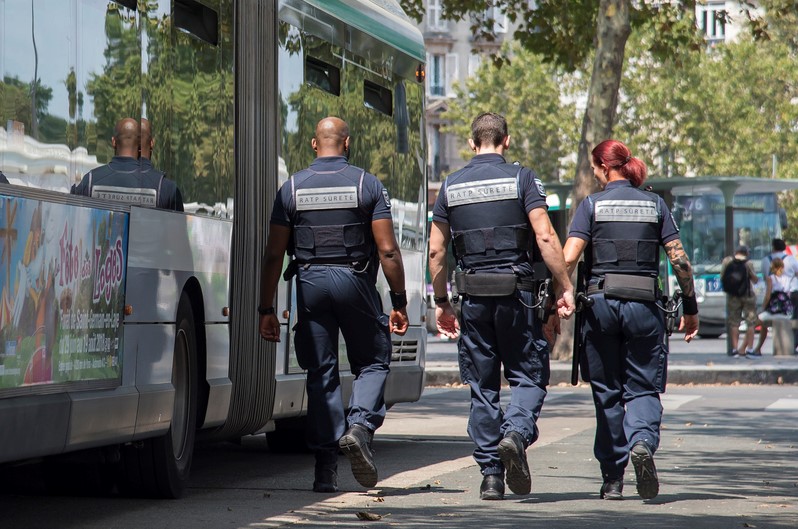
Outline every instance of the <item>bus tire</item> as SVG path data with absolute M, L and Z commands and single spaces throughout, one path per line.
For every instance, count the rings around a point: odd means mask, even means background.
M 171 426 L 165 435 L 147 440 L 127 447 L 124 455 L 126 491 L 138 496 L 161 498 L 178 498 L 182 496 L 189 477 L 196 435 L 197 415 L 197 354 L 195 325 L 190 301 L 187 295 L 183 293 L 178 307 L 173 362 L 172 383 L 175 389 Z

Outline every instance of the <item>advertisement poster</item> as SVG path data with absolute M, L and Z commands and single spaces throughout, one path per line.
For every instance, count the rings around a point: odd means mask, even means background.
M 128 214 L 12 197 L 0 196 L 0 326 L 0 393 L 11 388 L 100 380 L 119 379 L 121 371 L 122 328 L 128 225 Z

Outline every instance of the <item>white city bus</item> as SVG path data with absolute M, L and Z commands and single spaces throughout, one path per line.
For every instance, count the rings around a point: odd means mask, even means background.
M 0 463 L 16 465 L 66 453 L 94 455 L 107 484 L 138 495 L 179 497 L 188 478 L 195 439 L 233 439 L 264 432 L 275 449 L 300 442 L 306 405 L 304 377 L 293 352 L 289 327 L 295 315 L 291 283 L 280 286 L 277 313 L 285 327 L 280 344 L 261 342 L 257 330 L 259 267 L 275 192 L 288 175 L 308 165 L 313 158 L 310 142 L 316 121 L 329 114 L 348 120 L 352 135 L 350 160 L 382 178 L 394 201 L 396 230 L 403 251 L 411 327 L 405 337 L 394 336 L 391 372 L 386 391 L 388 404 L 419 399 L 424 383 L 425 327 L 424 264 L 426 199 L 423 72 L 425 56 L 422 35 L 393 0 L 73 0 L 56 1 L 0 0 L 0 169 L 12 185 L 0 185 L 0 291 Z M 186 204 L 186 213 L 150 209 L 67 194 L 86 172 L 111 160 L 113 125 L 123 117 L 148 118 L 155 137 L 153 164 L 177 182 Z M 346 400 L 352 387 L 348 366 L 342 366 Z M 388 307 L 387 284 L 378 284 Z

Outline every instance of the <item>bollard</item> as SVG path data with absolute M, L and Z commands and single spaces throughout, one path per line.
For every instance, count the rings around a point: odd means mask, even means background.
M 774 356 L 793 356 L 795 346 L 793 332 L 793 320 L 785 319 L 774 319 L 772 322 L 773 344 L 773 352 Z

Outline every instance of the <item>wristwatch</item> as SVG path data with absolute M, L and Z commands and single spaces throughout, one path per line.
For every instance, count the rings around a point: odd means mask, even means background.
M 274 314 L 275 310 L 273 306 L 265 308 L 258 306 L 257 310 L 260 315 L 265 315 Z

